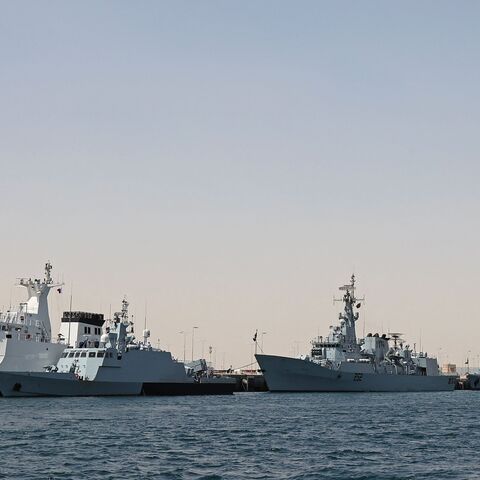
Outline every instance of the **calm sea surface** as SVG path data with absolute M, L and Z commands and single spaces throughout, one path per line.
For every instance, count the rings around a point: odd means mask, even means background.
M 480 392 L 457 392 L 447 393 L 355 394 L 292 394 L 246 393 L 223 397 L 179 397 L 0 399 L 0 478 L 41 479 L 390 479 L 461 479 L 480 478 L 480 426 L 477 418 L 480 408 Z

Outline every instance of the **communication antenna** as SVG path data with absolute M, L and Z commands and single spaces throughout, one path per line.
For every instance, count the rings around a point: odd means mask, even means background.
M 54 283 L 53 282 L 51 275 L 52 266 L 50 261 L 48 261 L 45 265 L 45 283 L 48 284 Z
M 147 301 L 145 298 L 145 310 L 144 308 L 145 313 L 144 324 L 144 328 L 146 331 L 147 325 Z
M 70 346 L 70 339 L 71 327 L 72 311 L 72 307 L 73 289 L 73 281 L 71 284 L 71 289 L 69 307 L 69 315 L 68 334 L 68 346 Z
M 356 286 L 355 285 L 356 280 L 355 278 L 355 274 L 351 274 L 351 283 L 339 287 L 339 290 L 342 291 L 346 292 L 346 295 L 350 296 L 352 303 L 355 303 L 357 308 L 361 307 L 361 302 L 365 302 L 365 296 L 362 298 L 356 298 L 355 295 Z M 345 298 L 337 299 L 334 295 L 333 301 L 336 302 L 343 302 Z

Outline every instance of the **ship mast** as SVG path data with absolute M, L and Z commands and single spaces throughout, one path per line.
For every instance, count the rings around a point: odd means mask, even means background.
M 29 318 L 34 319 L 40 323 L 43 334 L 45 340 L 50 341 L 51 337 L 51 325 L 49 315 L 49 311 L 47 298 L 50 290 L 55 287 L 60 287 L 64 285 L 63 283 L 55 283 L 52 278 L 51 274 L 52 266 L 50 262 L 45 263 L 45 277 L 43 281 L 39 279 L 23 278 L 18 279 L 18 286 L 26 287 L 28 294 L 28 299 L 25 305 L 25 313 Z
M 334 298 L 334 302 L 344 302 L 344 312 L 339 315 L 340 319 L 345 321 L 345 338 L 347 345 L 353 346 L 357 343 L 355 327 L 355 323 L 359 317 L 359 313 L 353 311 L 353 307 L 360 308 L 361 304 L 365 299 L 357 299 L 355 296 L 355 283 L 356 281 L 354 273 L 351 277 L 351 283 L 339 287 L 339 291 L 345 292 L 342 299 L 338 299 Z

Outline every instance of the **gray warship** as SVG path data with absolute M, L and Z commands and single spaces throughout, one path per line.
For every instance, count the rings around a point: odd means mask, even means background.
M 205 360 L 201 361 L 192 368 L 186 368 L 183 363 L 173 359 L 170 352 L 153 348 L 149 341 L 150 331 L 144 328 L 142 341 L 136 341 L 133 331 L 133 322 L 128 319 L 128 302 L 124 299 L 122 303 L 122 311 L 115 313 L 113 320 L 104 322 L 102 314 L 91 314 L 84 312 L 65 312 L 62 321 L 62 330 L 70 337 L 74 332 L 73 347 L 65 348 L 56 364 L 46 366 L 44 371 L 0 371 L 0 396 L 7 397 L 46 396 L 105 396 L 128 395 L 177 395 L 232 394 L 236 387 L 236 380 L 228 378 L 217 378 L 209 375 Z
M 445 391 L 454 390 L 457 376 L 440 375 L 437 360 L 424 353 L 415 351 L 401 339 L 400 334 L 368 334 L 364 339 L 357 339 L 355 325 L 359 318 L 359 309 L 363 300 L 355 298 L 355 276 L 352 275 L 350 284 L 339 287 L 343 294 L 344 311 L 339 314 L 340 325 L 330 326 L 330 331 L 326 339 L 320 336 L 313 340 L 310 355 L 298 358 L 261 354 L 257 354 L 256 358 L 270 391 L 277 392 L 402 392 L 425 391 Z

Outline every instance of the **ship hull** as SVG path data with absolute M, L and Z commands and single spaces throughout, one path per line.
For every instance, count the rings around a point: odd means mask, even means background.
M 46 372 L 0 372 L 0 395 L 4 397 L 59 396 L 124 396 L 147 395 L 203 395 L 232 394 L 235 388 L 236 382 L 208 380 L 201 382 L 190 381 L 186 382 L 129 382 L 107 381 L 96 381 L 80 380 L 73 374 L 68 373 Z
M 420 375 L 406 375 L 345 372 L 328 369 L 312 362 L 305 360 L 279 356 L 258 354 L 256 357 L 260 367 L 264 374 L 268 389 L 273 392 L 410 392 L 433 391 L 450 391 L 455 389 L 455 377 L 439 375 L 424 376 Z
M 44 342 L 37 342 L 33 340 L 19 340 L 15 338 L 2 338 L 0 341 L 0 371 L 19 372 L 42 372 L 46 366 L 56 364 L 66 346 L 64 344 Z

